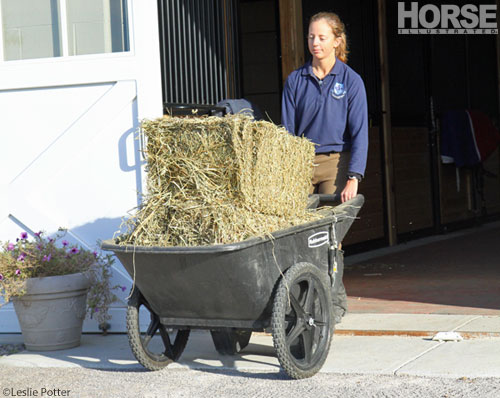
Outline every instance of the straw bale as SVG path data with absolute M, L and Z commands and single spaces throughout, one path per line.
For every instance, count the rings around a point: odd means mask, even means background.
M 228 115 L 224 117 L 208 117 L 186 118 L 170 117 L 144 121 L 141 126 L 146 139 L 147 179 L 147 190 L 141 207 L 130 222 L 131 232 L 122 243 L 150 246 L 187 246 L 232 243 L 252 237 L 265 235 L 281 229 L 319 218 L 317 214 L 306 210 L 308 194 L 312 173 L 314 154 L 314 145 L 306 139 L 292 136 L 283 128 L 266 121 L 253 121 L 250 117 L 241 115 Z

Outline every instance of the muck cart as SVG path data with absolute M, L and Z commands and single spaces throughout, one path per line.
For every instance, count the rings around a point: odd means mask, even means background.
M 352 200 L 326 210 L 325 218 L 273 233 L 272 237 L 254 238 L 237 243 L 208 246 L 182 247 L 163 247 L 123 246 L 112 240 L 103 241 L 102 249 L 113 251 L 135 282 L 128 302 L 127 327 L 130 346 L 137 360 L 147 369 L 158 370 L 177 360 L 184 351 L 191 329 L 210 330 L 216 350 L 221 354 L 234 355 L 247 346 L 253 331 L 271 331 L 276 354 L 282 367 L 289 376 L 297 379 L 313 376 L 322 368 L 328 354 L 335 325 L 332 298 L 337 292 L 343 273 L 343 257 L 339 246 L 364 202 L 363 196 L 359 195 Z

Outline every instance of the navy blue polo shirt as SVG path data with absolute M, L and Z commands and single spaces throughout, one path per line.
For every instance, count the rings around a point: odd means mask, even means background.
M 328 75 L 321 81 L 313 74 L 311 62 L 292 72 L 287 79 L 282 96 L 282 124 L 289 132 L 298 136 L 304 136 L 316 144 L 316 153 L 351 151 L 349 171 L 363 175 L 365 171 L 368 146 L 368 119 L 366 93 L 362 79 L 358 74 L 343 62 L 337 59 L 334 66 Z

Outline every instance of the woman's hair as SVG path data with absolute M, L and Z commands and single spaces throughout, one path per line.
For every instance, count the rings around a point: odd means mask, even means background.
M 349 53 L 347 44 L 347 40 L 344 23 L 342 22 L 337 14 L 330 12 L 319 12 L 314 15 L 310 18 L 309 25 L 314 22 L 323 19 L 326 21 L 331 28 L 335 36 L 341 38 L 341 43 L 336 49 L 335 56 L 343 62 L 347 64 L 347 54 Z

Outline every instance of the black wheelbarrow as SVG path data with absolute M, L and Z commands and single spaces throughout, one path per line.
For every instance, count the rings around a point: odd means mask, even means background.
M 363 203 L 363 196 L 359 195 L 353 199 L 326 211 L 325 218 L 276 232 L 270 237 L 249 239 L 235 244 L 188 247 L 150 247 L 117 245 L 113 240 L 104 241 L 101 249 L 113 251 L 135 282 L 128 304 L 127 327 L 130 346 L 137 360 L 147 369 L 158 370 L 177 360 L 186 346 L 191 328 L 210 330 L 216 350 L 225 355 L 235 354 L 248 345 L 252 331 L 271 330 L 275 349 L 281 366 L 290 377 L 298 379 L 313 376 L 322 368 L 328 354 L 334 329 L 332 296 L 336 294 L 343 272 L 343 257 L 339 246 Z

